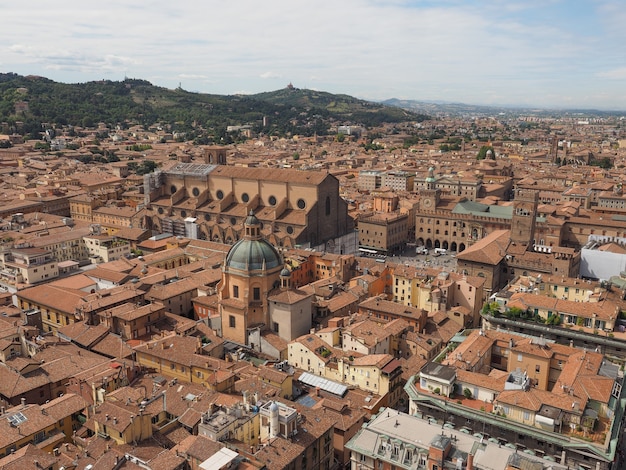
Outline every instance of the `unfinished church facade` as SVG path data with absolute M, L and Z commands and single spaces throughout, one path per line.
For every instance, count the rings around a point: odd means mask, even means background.
M 259 220 L 263 237 L 276 247 L 312 247 L 332 242 L 342 236 L 354 231 L 354 221 L 348 214 L 348 205 L 339 195 L 339 183 L 336 177 L 326 172 L 312 172 L 284 169 L 249 168 L 210 164 L 178 163 L 168 170 L 144 176 L 145 207 L 143 211 L 143 227 L 159 233 L 171 233 L 178 236 L 232 244 L 243 238 L 244 232 L 244 221 L 251 210 Z M 340 247 L 335 252 L 343 253 Z

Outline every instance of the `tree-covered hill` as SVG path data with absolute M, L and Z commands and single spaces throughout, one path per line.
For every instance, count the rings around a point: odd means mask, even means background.
M 0 74 L 0 122 L 7 122 L 12 127 L 17 120 L 23 122 L 23 131 L 33 133 L 40 131 L 42 123 L 59 126 L 68 125 L 90 127 L 102 122 L 108 125 L 120 125 L 165 123 L 171 125 L 172 130 L 186 131 L 197 134 L 223 135 L 228 125 L 250 125 L 254 131 L 277 135 L 292 134 L 326 134 L 333 124 L 344 123 L 369 127 L 384 123 L 425 120 L 426 116 L 399 109 L 361 100 L 345 95 L 337 95 L 309 90 L 301 90 L 290 87 L 278 91 L 253 95 L 218 95 L 194 93 L 180 89 L 172 90 L 155 86 L 145 80 L 129 79 L 122 81 L 102 81 L 74 84 L 58 83 L 43 77 L 9 74 Z

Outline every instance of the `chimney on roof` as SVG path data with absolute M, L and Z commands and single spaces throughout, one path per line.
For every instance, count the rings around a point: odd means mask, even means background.
M 473 470 L 473 458 L 474 458 L 473 454 L 469 453 L 468 452 L 466 466 L 466 470 Z
M 25 408 L 26 406 L 26 398 L 22 397 L 21 400 L 21 404 L 22 408 Z

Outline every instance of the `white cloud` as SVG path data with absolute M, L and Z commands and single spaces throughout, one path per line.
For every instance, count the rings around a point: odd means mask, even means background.
M 197 80 L 203 92 L 233 94 L 235 90 L 266 91 L 271 80 L 284 79 L 301 88 L 314 83 L 316 88 L 332 92 L 382 98 L 394 96 L 485 103 L 501 100 L 511 103 L 533 100 L 538 105 L 549 105 L 570 97 L 587 102 L 589 95 L 598 98 L 598 106 L 626 106 L 626 96 L 615 90 L 615 96 L 587 92 L 606 88 L 606 82 L 623 78 L 619 63 L 615 63 L 626 38 L 621 0 L 582 0 L 575 5 L 593 16 L 581 18 L 580 25 L 593 22 L 594 26 L 577 31 L 570 21 L 553 21 L 560 13 L 574 15 L 576 9 L 563 1 L 441 0 L 433 3 L 414 0 L 354 0 L 295 3 L 287 0 L 212 2 L 210 11 L 201 0 L 179 0 L 175 8 L 163 0 L 152 0 L 138 7 L 121 0 L 94 5 L 85 10 L 78 0 L 58 0 L 53 4 L 43 4 L 34 9 L 25 2 L 2 6 L 3 27 L 0 31 L 0 44 L 13 44 L 0 50 L 4 71 L 48 76 L 54 80 L 72 82 L 99 79 L 105 73 L 144 78 L 162 86 L 177 87 L 180 80 Z
M 273 79 L 282 78 L 282 75 L 277 73 L 268 71 L 259 75 L 260 78 L 265 79 Z
M 604 71 L 596 73 L 599 78 L 605 78 L 611 80 L 626 80 L 626 66 L 621 67 L 611 70 Z
M 178 78 L 184 79 L 197 80 L 205 80 L 209 78 L 205 75 L 197 74 L 180 74 L 179 73 Z

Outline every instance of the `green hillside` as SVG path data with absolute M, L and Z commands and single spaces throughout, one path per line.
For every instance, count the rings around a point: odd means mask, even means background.
M 172 90 L 155 86 L 145 80 L 103 81 L 74 84 L 58 83 L 43 77 L 10 74 L 0 74 L 0 122 L 7 122 L 13 131 L 17 120 L 23 122 L 22 133 L 40 133 L 42 123 L 59 126 L 67 125 L 91 127 L 101 122 L 111 126 L 139 124 L 148 125 L 159 123 L 170 125 L 172 130 L 184 131 L 193 136 L 225 137 L 225 128 L 230 125 L 250 125 L 255 132 L 278 135 L 297 134 L 305 135 L 326 134 L 333 124 L 349 124 L 370 127 L 384 123 L 425 120 L 426 116 L 397 108 L 360 100 L 349 96 L 291 88 L 254 95 L 217 95 L 194 93 L 180 89 Z M 28 109 L 20 111 L 20 103 L 27 103 Z M 267 125 L 262 125 L 265 116 Z

